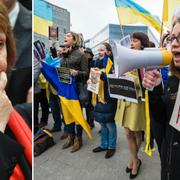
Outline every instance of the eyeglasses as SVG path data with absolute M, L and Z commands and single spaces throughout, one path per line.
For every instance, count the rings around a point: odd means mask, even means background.
M 167 38 L 167 42 L 172 43 L 175 39 L 179 45 L 180 41 L 180 35 L 176 36 L 170 36 Z

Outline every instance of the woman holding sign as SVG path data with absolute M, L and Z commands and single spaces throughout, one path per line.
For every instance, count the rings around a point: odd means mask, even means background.
M 76 79 L 76 85 L 85 79 L 86 80 L 87 79 L 89 70 L 88 69 L 88 62 L 84 54 L 79 49 L 80 40 L 78 34 L 73 32 L 69 32 L 65 34 L 64 43 L 65 48 L 64 48 L 63 52 L 63 56 L 61 62 L 61 67 L 62 67 L 68 71 L 68 74 L 70 71 L 70 75 L 71 77 Z M 82 144 L 82 127 L 80 124 L 76 124 L 76 122 L 71 122 L 71 119 L 68 119 L 69 122 L 66 122 L 66 118 L 65 121 L 67 125 L 67 129 L 68 137 L 66 142 L 63 146 L 62 148 L 65 149 L 70 147 L 73 146 L 71 151 L 72 153 L 77 151 L 81 148 Z M 76 116 L 77 116 L 77 114 L 73 114 Z
M 180 76 L 180 17 L 173 23 L 173 29 L 168 40 L 171 44 L 171 50 L 173 55 L 173 59 L 170 65 L 170 69 L 171 75 L 168 79 L 167 83 L 167 87 L 165 89 L 164 93 L 160 96 L 155 95 L 153 103 L 155 111 L 152 112 L 154 117 L 158 120 L 159 119 L 166 122 L 165 135 L 164 142 L 163 140 L 161 151 L 161 180 L 179 180 L 180 176 L 180 171 L 179 167 L 180 163 L 180 86 L 179 82 Z M 149 71 L 145 73 L 145 77 L 143 80 L 143 86 L 148 89 L 152 88 L 156 83 L 156 86 L 152 93 L 156 94 L 156 90 L 159 86 L 162 80 L 160 72 L 156 70 L 152 70 L 154 71 Z
M 137 92 L 138 99 L 138 103 L 128 102 L 124 100 L 119 100 L 116 115 L 116 121 L 118 121 L 123 128 L 124 126 L 125 130 L 126 138 L 130 153 L 130 157 L 126 170 L 127 173 L 131 173 L 129 177 L 132 179 L 135 178 L 138 174 L 141 165 L 141 161 L 138 157 L 138 152 L 141 145 L 142 139 L 142 133 L 145 129 L 145 104 L 143 100 L 142 101 L 143 93 L 144 93 L 141 85 L 141 81 L 140 70 L 134 70 L 127 73 L 127 76 L 129 76 L 133 77 L 135 84 Z M 149 47 L 149 39 L 147 35 L 141 32 L 136 32 L 132 34 L 131 41 L 131 49 L 139 50 L 143 50 L 145 47 Z
M 112 50 L 110 44 L 109 44 L 105 42 L 101 44 L 100 44 L 98 48 L 98 53 L 99 57 L 95 62 L 94 72 L 95 71 L 99 72 L 100 76 L 98 92 L 97 94 L 95 93 L 92 94 L 92 104 L 94 107 L 93 114 L 95 118 L 95 119 L 101 126 L 101 141 L 99 146 L 93 149 L 93 152 L 96 153 L 106 151 L 105 158 L 107 159 L 112 157 L 115 153 L 116 149 L 116 145 L 117 133 L 116 126 L 114 118 L 117 105 L 117 100 L 112 98 L 109 96 L 108 87 L 107 76 L 108 74 L 112 74 L 113 65 L 112 58 Z M 87 81 L 93 81 L 93 79 L 91 79 Z

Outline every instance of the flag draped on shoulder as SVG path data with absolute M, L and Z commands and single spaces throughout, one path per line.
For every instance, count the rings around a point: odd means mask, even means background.
M 119 20 L 119 23 L 122 25 L 124 25 L 138 23 L 143 23 L 146 25 L 154 27 L 159 33 L 161 30 L 161 24 L 158 19 L 144 8 L 140 6 L 140 5 L 136 3 L 132 0 L 115 0 L 115 5 L 116 7 Z
M 58 76 L 58 72 L 57 72 L 56 68 L 51 65 L 47 64 L 45 61 L 41 61 L 42 67 L 42 72 L 45 77 L 49 83 L 53 86 L 58 93 L 60 100 L 62 110 L 65 122 L 68 124 L 75 122 L 77 124 L 81 125 L 82 127 L 85 131 L 90 139 L 92 139 L 89 126 L 86 120 L 84 119 L 77 92 L 76 85 L 76 81 L 75 77 L 72 77 L 72 83 L 70 84 L 61 82 Z
M 92 105 L 95 107 L 97 103 L 97 100 L 103 104 L 107 103 L 105 102 L 104 93 L 104 81 L 100 80 L 99 85 L 99 89 L 98 94 L 92 93 Z M 106 75 L 109 74 L 112 69 L 112 67 L 113 63 L 109 57 L 105 54 L 103 61 L 102 59 L 103 63 L 103 67 L 104 68 L 100 69 L 100 71 L 105 73 Z
M 109 57 L 105 54 L 105 56 L 103 60 L 103 68 L 105 68 L 105 73 L 108 74 L 109 74 L 110 71 L 112 67 L 113 63 Z

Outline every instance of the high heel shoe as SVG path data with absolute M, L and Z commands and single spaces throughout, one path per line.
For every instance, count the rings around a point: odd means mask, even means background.
M 139 164 L 137 169 L 137 173 L 135 174 L 133 174 L 131 170 L 129 178 L 132 179 L 136 178 L 137 174 L 138 175 L 140 168 L 140 167 L 142 163 L 140 159 L 139 160 Z
M 126 169 L 126 173 L 129 173 L 133 170 L 127 166 Z

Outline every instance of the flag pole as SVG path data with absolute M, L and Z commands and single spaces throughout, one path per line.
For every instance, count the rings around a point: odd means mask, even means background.
M 118 18 L 120 26 L 121 33 L 123 38 L 124 38 L 124 34 L 121 22 L 119 15 L 119 13 L 117 11 L 119 10 L 115 11 L 117 12 L 118 16 Z
M 162 17 L 161 28 L 160 37 L 159 46 L 161 44 L 161 40 L 163 35 L 163 19 Z

